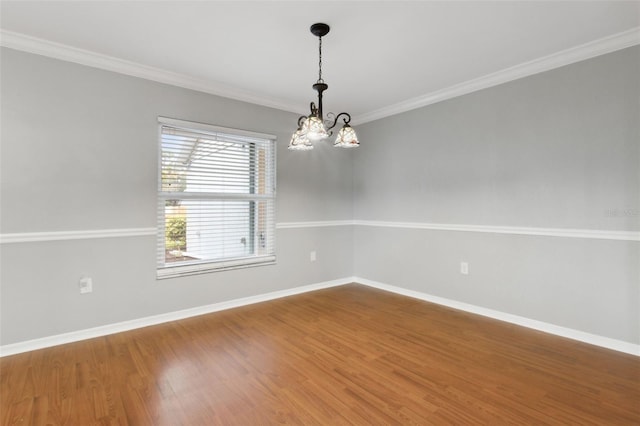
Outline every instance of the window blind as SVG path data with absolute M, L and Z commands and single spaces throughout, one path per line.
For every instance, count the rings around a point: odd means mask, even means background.
M 233 268 L 273 263 L 275 259 L 275 142 L 274 136 L 164 118 L 160 118 L 160 165 L 159 169 L 157 275 L 162 278 Z

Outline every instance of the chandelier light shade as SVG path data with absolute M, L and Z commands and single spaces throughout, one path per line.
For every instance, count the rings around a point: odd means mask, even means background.
M 294 150 L 309 150 L 313 149 L 313 145 L 306 136 L 300 131 L 295 131 L 290 142 L 289 149 Z
M 329 120 L 325 120 L 323 114 L 323 92 L 329 88 L 322 78 L 322 37 L 329 33 L 330 28 L 327 24 L 321 23 L 311 25 L 310 32 L 319 39 L 319 73 L 317 82 L 311 87 L 318 92 L 318 103 L 311 102 L 310 107 L 310 114 L 307 116 L 301 116 L 298 120 L 298 127 L 292 136 L 288 148 L 292 150 L 308 150 L 313 149 L 313 143 L 327 138 L 333 134 L 332 130 L 337 124 L 342 116 L 343 124 L 337 135 L 334 145 L 336 147 L 350 148 L 360 146 L 355 131 L 349 124 L 351 120 L 350 114 L 343 112 L 336 115 L 332 113 L 327 114 Z
M 309 116 L 305 122 L 303 126 L 302 131 L 307 137 L 311 141 L 316 141 L 324 139 L 328 137 L 329 135 L 322 120 L 316 116 Z
M 334 143 L 334 147 L 350 148 L 359 146 L 359 142 L 357 138 L 356 134 L 354 130 L 350 125 L 345 123 L 345 124 L 340 130 Z
M 288 148 L 292 150 L 309 150 L 313 149 L 313 145 L 307 136 L 307 134 L 303 131 L 304 123 L 306 123 L 306 117 L 300 117 L 299 122 L 298 128 L 293 134 Z

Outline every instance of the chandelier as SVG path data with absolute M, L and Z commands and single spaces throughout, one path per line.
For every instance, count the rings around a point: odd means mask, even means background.
M 311 101 L 310 108 L 310 114 L 307 116 L 301 116 L 298 120 L 298 128 L 293 134 L 290 142 L 288 148 L 292 150 L 308 150 L 313 149 L 313 143 L 327 138 L 333 134 L 332 130 L 337 124 L 339 119 L 342 118 L 344 124 L 338 133 L 334 143 L 334 147 L 350 148 L 360 146 L 354 129 L 349 125 L 351 118 L 350 114 L 343 112 L 336 115 L 332 113 L 327 113 L 328 120 L 325 121 L 323 114 L 323 92 L 329 88 L 322 78 L 322 37 L 329 33 L 330 28 L 327 24 L 321 23 L 311 25 L 310 30 L 312 34 L 318 37 L 319 41 L 319 73 L 317 82 L 311 87 L 318 92 L 318 105 Z

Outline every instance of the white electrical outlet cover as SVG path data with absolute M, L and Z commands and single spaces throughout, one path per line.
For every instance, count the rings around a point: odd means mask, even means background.
M 82 277 L 79 282 L 80 294 L 84 294 L 93 292 L 92 291 L 92 278 L 88 277 Z
M 468 275 L 469 273 L 469 266 L 467 262 L 461 262 L 460 265 L 460 272 L 461 274 Z

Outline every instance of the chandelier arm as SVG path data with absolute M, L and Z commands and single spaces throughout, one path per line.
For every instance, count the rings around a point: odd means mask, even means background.
M 302 128 L 302 126 L 304 122 L 307 118 L 307 116 L 300 116 L 298 120 L 298 128 Z
M 336 118 L 336 114 L 332 112 L 328 112 L 326 115 L 327 117 L 325 121 L 325 125 L 329 124 L 330 123 Z
M 346 116 L 343 120 L 344 124 L 349 124 L 351 120 L 351 115 L 345 112 L 341 112 L 336 116 L 332 124 L 328 127 L 327 126 L 327 130 L 331 130 L 332 129 L 337 125 L 338 120 L 342 115 Z M 330 114 L 326 114 L 329 116 L 333 115 L 333 113 L 328 113 Z

